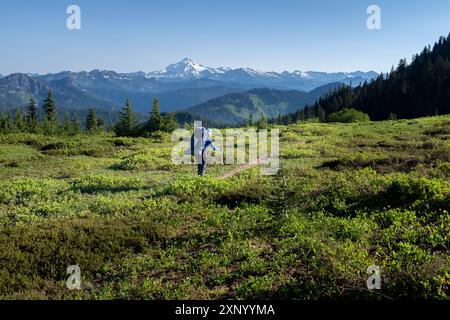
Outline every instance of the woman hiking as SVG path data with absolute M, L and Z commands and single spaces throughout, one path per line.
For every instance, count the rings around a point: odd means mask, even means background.
M 196 127 L 192 136 L 191 137 L 191 153 L 195 158 L 195 162 L 197 165 L 197 172 L 199 176 L 204 176 L 206 172 L 206 165 L 208 160 L 209 154 L 208 149 L 211 148 L 215 151 L 220 151 L 220 148 L 214 146 L 212 139 L 212 130 L 204 127 Z

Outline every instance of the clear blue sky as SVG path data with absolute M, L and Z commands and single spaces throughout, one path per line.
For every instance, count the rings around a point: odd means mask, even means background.
M 76 71 L 98 69 L 107 69 L 121 72 L 158 70 L 187 56 L 207 66 L 249 67 L 269 71 L 297 70 L 338 71 L 370 70 L 386 71 L 401 58 L 408 58 L 450 31 L 450 0 L 217 0 L 41 0 L 37 1 L 16 0 L 0 2 L 0 73 L 7 74 L 14 72 L 45 73 L 66 70 Z M 82 30 L 72 32 L 66 28 L 66 7 L 71 4 L 80 5 L 82 12 Z M 366 8 L 372 4 L 380 5 L 382 12 L 382 31 L 369 31 L 366 26 Z

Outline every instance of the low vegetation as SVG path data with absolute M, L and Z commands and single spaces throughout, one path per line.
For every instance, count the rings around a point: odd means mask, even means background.
M 450 299 L 450 116 L 379 122 L 331 123 L 301 123 L 280 127 L 282 166 L 277 176 L 261 176 L 257 167 L 226 179 L 220 178 L 234 166 L 210 166 L 206 178 L 196 177 L 192 165 L 176 166 L 170 162 L 170 151 L 173 143 L 158 137 L 143 138 L 115 137 L 108 133 L 65 136 L 46 136 L 35 133 L 5 133 L 0 136 L 0 298 L 5 299 L 260 299 Z M 372 265 L 381 267 L 382 288 L 379 292 L 366 290 L 367 267 Z M 82 277 L 82 290 L 68 290 L 66 269 L 70 265 L 79 265 Z
M 344 108 L 329 115 L 328 118 L 328 122 L 353 123 L 351 122 L 368 122 L 370 121 L 370 117 L 366 114 L 353 108 L 347 109 L 349 108 Z

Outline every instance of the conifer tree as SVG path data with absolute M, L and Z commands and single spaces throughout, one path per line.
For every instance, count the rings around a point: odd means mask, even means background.
M 97 131 L 102 132 L 106 131 L 105 130 L 105 123 L 103 118 L 97 118 Z
M 148 126 L 150 132 L 161 131 L 163 128 L 163 121 L 162 117 L 160 113 L 159 100 L 155 97 L 154 96 L 153 102 L 152 111 L 150 115 L 150 118 Z
M 26 119 L 27 121 L 28 131 L 33 133 L 36 132 L 37 127 L 38 123 L 37 116 L 37 107 L 36 102 L 33 97 L 32 99 L 31 97 L 29 104 L 27 106 L 27 114 Z
M 44 101 L 43 107 L 45 118 L 45 125 L 44 125 L 46 133 L 51 134 L 55 133 L 56 125 L 56 105 L 51 91 L 49 91 L 47 97 Z
M 44 104 L 43 106 L 46 120 L 51 123 L 55 123 L 56 121 L 56 105 L 54 100 L 53 95 L 51 91 L 49 91 L 48 94 L 47 98 L 44 100 Z
M 2 133 L 6 133 L 6 116 L 3 111 L 0 117 L 0 132 Z
M 73 121 L 72 128 L 72 132 L 74 135 L 78 135 L 81 131 L 80 124 L 78 117 L 79 116 L 75 116 L 74 120 Z
M 127 99 L 125 105 L 123 109 L 120 113 L 120 119 L 114 129 L 117 136 L 132 136 L 134 133 L 136 118 L 132 108 L 132 106 L 129 99 Z
M 24 118 L 22 112 L 22 111 L 20 108 L 16 110 L 15 115 L 15 121 L 14 119 L 15 128 L 18 132 L 22 132 L 25 131 L 25 123 Z
M 72 128 L 69 113 L 67 112 L 65 112 L 64 120 L 63 125 L 63 132 L 64 134 L 68 134 L 72 133 Z
M 6 132 L 12 132 L 13 130 L 13 125 L 11 112 L 8 111 L 6 114 L 5 121 L 5 126 Z
M 86 129 L 89 133 L 93 133 L 97 131 L 97 119 L 95 111 L 93 108 L 90 108 L 86 119 Z
M 163 117 L 163 121 L 162 130 L 170 133 L 177 129 L 179 126 L 174 114 L 172 113 L 168 113 Z

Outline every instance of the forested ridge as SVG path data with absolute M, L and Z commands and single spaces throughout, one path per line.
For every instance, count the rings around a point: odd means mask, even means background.
M 401 59 L 397 67 L 386 74 L 381 74 L 371 82 L 366 82 L 355 88 L 343 85 L 333 92 L 323 98 L 318 99 L 316 103 L 294 113 L 279 117 L 274 121 L 285 124 L 317 117 L 323 120 L 331 113 L 344 108 L 354 108 L 368 114 L 372 120 L 383 120 L 395 118 L 416 118 L 426 116 L 450 114 L 450 36 L 440 38 L 433 46 L 426 46 L 421 53 L 414 55 L 410 63 L 405 59 Z

